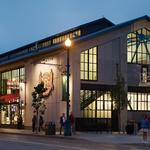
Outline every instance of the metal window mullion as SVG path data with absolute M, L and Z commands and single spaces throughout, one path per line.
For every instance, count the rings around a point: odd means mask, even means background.
M 96 95 L 95 102 L 95 118 L 97 118 L 97 90 L 95 94 Z
M 89 79 L 89 48 L 88 50 L 88 63 L 87 61 L 88 65 L 88 71 L 87 69 L 88 75 L 88 81 Z
M 136 101 L 137 105 L 136 108 L 137 106 L 136 110 L 138 110 L 138 105 L 139 99 L 138 92 L 136 92 L 136 98 L 137 96 Z

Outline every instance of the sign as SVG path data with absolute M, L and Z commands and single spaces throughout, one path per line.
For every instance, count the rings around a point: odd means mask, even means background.
M 44 86 L 47 90 L 43 93 L 43 96 L 46 97 L 50 95 L 54 89 L 53 78 L 53 71 L 51 68 L 49 72 L 43 72 L 45 73 L 40 72 L 39 78 L 39 82 L 44 82 Z

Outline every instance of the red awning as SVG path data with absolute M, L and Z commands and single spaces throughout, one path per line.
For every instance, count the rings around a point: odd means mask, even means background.
M 0 100 L 4 100 L 6 102 L 16 102 L 19 98 L 19 94 L 9 94 L 1 96 L 0 95 Z

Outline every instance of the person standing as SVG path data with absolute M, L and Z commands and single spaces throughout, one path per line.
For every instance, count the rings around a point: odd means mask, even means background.
M 71 126 L 71 132 L 75 134 L 75 118 L 73 113 L 72 111 L 69 117 Z
M 43 130 L 43 125 L 44 121 L 42 116 L 40 114 L 39 121 L 39 132 L 40 132 L 42 128 Z
M 65 116 L 64 112 L 60 118 L 60 136 L 62 134 L 62 130 L 64 130 L 65 120 L 66 122 Z
M 149 122 L 146 115 L 144 115 L 143 119 L 141 121 L 141 127 L 143 134 L 143 143 L 147 143 L 148 133 L 149 126 Z
M 33 115 L 32 122 L 32 132 L 36 131 L 35 130 L 36 122 L 37 122 L 36 115 Z

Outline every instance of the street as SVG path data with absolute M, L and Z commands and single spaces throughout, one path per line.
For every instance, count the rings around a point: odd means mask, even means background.
M 76 139 L 70 138 L 63 138 L 63 136 L 59 138 L 51 137 L 26 136 L 20 135 L 4 134 L 0 134 L 0 150 L 23 150 L 94 150 L 121 150 L 119 149 L 126 150 L 147 150 L 149 149 L 149 145 L 139 144 L 127 144 L 129 145 L 121 144 L 117 144 L 113 143 L 109 144 L 99 142 L 94 142 L 86 140 Z

